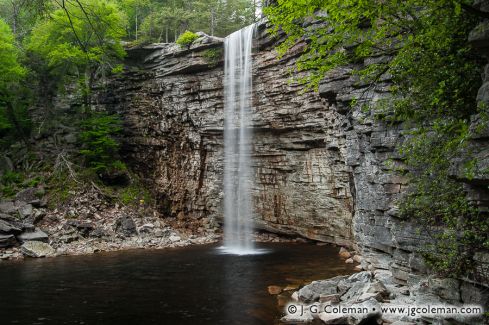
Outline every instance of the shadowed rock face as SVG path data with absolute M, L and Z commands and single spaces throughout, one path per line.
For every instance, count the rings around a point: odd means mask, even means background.
M 389 76 L 383 77 L 384 83 L 369 90 L 351 76 L 351 67 L 344 67 L 331 72 L 321 83 L 318 92 L 307 91 L 290 77 L 302 77 L 293 70 L 303 44 L 297 44 L 285 57 L 279 58 L 273 49 L 276 41 L 268 37 L 262 24 L 258 29 L 253 68 L 253 116 L 255 185 L 253 196 L 257 227 L 278 233 L 302 236 L 316 240 L 350 246 L 357 246 L 364 256 L 363 268 L 390 269 L 399 283 L 407 283 L 412 271 L 426 271 L 424 263 L 414 251 L 429 241 L 426 233 L 416 225 L 397 218 L 397 202 L 408 185 L 405 178 L 392 172 L 393 167 L 403 167 L 403 162 L 397 154 L 396 147 L 402 140 L 403 125 L 385 125 L 375 120 L 359 106 L 350 108 L 351 99 L 374 100 L 388 95 Z M 127 71 L 98 92 L 93 105 L 121 113 L 125 121 L 125 154 L 137 171 L 145 177 L 159 195 L 162 209 L 175 216 L 193 218 L 208 216 L 222 221 L 223 139 L 223 84 L 222 39 L 204 36 L 188 49 L 177 48 L 174 44 L 155 44 L 129 51 Z M 364 65 L 389 58 L 377 57 L 365 60 Z
M 174 215 L 183 214 L 188 217 L 210 216 L 222 220 L 223 136 L 223 84 L 222 39 L 204 37 L 189 49 L 183 49 L 167 44 L 153 45 L 129 51 L 129 68 L 125 75 L 111 83 L 106 91 L 101 93 L 97 103 L 118 111 L 124 116 L 126 133 L 124 150 L 138 171 L 154 184 L 154 188 L 161 196 L 163 205 Z M 346 164 L 345 134 L 341 131 L 345 120 L 327 101 L 314 92 L 303 92 L 303 86 L 291 81 L 290 70 L 294 67 L 296 58 L 292 55 L 279 60 L 266 36 L 258 35 L 253 61 L 253 112 L 254 152 L 252 165 L 256 179 L 253 194 L 257 227 L 280 233 L 301 236 L 344 245 L 352 245 L 353 201 L 351 187 L 352 172 Z

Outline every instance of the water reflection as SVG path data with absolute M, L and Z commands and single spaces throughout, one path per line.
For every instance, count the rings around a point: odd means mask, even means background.
M 1 262 L 0 267 L 0 285 L 2 296 L 0 306 L 1 324 L 131 324 L 272 324 L 281 316 L 277 307 L 277 298 L 268 294 L 266 286 L 273 285 L 285 286 L 295 281 L 313 280 L 353 272 L 352 267 L 338 259 L 336 248 L 299 244 L 266 244 L 258 248 L 268 250 L 268 254 L 243 256 L 216 254 L 216 246 L 203 246 L 155 251 L 130 251 L 79 257 L 64 257 L 40 260 L 29 260 L 23 263 L 15 262 Z

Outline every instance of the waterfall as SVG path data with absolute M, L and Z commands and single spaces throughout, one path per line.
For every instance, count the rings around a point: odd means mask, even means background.
M 224 245 L 223 250 L 228 253 L 244 255 L 256 253 L 252 240 L 253 222 L 253 208 L 251 198 L 251 190 L 253 183 L 253 174 L 251 168 L 252 132 L 251 124 L 252 104 L 252 60 L 251 55 L 254 30 L 254 24 L 227 36 L 225 40 L 225 62 L 224 85 L 225 100 L 224 105 L 225 114 L 224 129 Z

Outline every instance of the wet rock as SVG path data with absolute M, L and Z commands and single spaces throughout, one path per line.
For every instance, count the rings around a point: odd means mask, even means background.
M 270 285 L 272 286 L 268 286 L 268 291 L 270 295 L 276 295 L 280 294 L 283 290 L 282 287 L 274 285 Z
M 49 239 L 47 234 L 41 230 L 37 228 L 32 232 L 25 232 L 17 236 L 17 238 L 21 243 L 24 242 L 33 241 L 48 242 Z
M 55 250 L 48 244 L 43 242 L 35 241 L 26 241 L 21 247 L 21 251 L 24 255 L 37 258 L 42 257 L 51 256 L 55 255 Z
M 347 258 L 349 259 L 345 260 L 345 263 L 348 264 L 353 264 L 354 262 L 352 258 Z
M 134 221 L 131 217 L 125 215 L 118 218 L 115 224 L 115 231 L 124 235 L 125 236 L 129 236 L 136 235 L 137 233 L 136 225 Z
M 359 255 L 354 255 L 352 258 L 354 262 L 359 263 L 361 263 L 362 259 L 363 258 Z
M 0 232 L 0 248 L 2 248 L 14 246 L 17 242 L 15 236 L 11 234 L 1 234 Z
M 337 287 L 339 282 L 348 277 L 346 276 L 340 276 L 328 280 L 314 281 L 310 284 L 305 286 L 298 291 L 298 296 L 301 301 L 307 302 L 311 302 L 318 301 L 321 295 L 330 295 L 338 293 Z
M 347 259 L 351 257 L 351 253 L 346 249 L 343 247 L 341 247 L 339 253 L 340 257 L 343 258 Z

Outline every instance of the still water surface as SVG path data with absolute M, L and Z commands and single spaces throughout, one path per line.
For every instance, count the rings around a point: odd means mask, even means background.
M 353 268 L 339 259 L 337 254 L 338 248 L 305 244 L 261 244 L 256 248 L 268 250 L 268 254 L 241 256 L 220 254 L 217 246 L 211 245 L 161 250 L 139 250 L 81 256 L 61 257 L 50 259 L 34 259 L 23 262 L 0 262 L 0 324 L 99 324 L 103 325 L 142 324 L 240 324 L 246 325 L 261 324 L 276 324 L 283 311 L 277 305 L 277 297 L 269 295 L 267 288 L 270 284 L 282 286 L 296 282 L 321 279 L 343 274 L 353 273 Z

